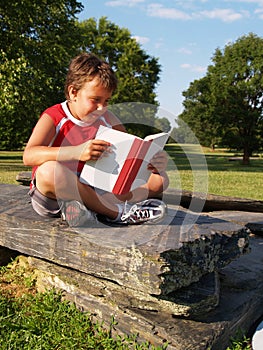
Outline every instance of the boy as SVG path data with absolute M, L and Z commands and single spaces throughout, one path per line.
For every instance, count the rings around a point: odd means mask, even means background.
M 66 79 L 65 88 L 66 101 L 46 109 L 39 119 L 25 148 L 23 156 L 24 165 L 33 166 L 30 195 L 33 208 L 39 215 L 52 217 L 62 215 L 70 226 L 77 226 L 84 225 L 86 221 L 96 219 L 98 214 L 110 222 L 134 224 L 159 220 L 165 215 L 166 207 L 163 202 L 155 199 L 146 199 L 163 191 L 168 185 L 168 179 L 165 171 L 167 164 L 167 158 L 165 152 L 159 152 L 153 158 L 149 167 L 152 173 L 147 184 L 133 191 L 121 196 L 115 196 L 109 193 L 99 194 L 91 187 L 80 182 L 79 175 L 85 163 L 90 160 L 96 160 L 102 156 L 106 156 L 110 149 L 111 144 L 102 140 L 94 140 L 99 125 L 104 125 L 122 131 L 126 130 L 117 117 L 107 111 L 107 105 L 117 85 L 116 76 L 109 65 L 92 54 L 82 53 L 71 61 Z M 133 203 L 143 201 L 136 204 L 130 204 L 126 201 Z

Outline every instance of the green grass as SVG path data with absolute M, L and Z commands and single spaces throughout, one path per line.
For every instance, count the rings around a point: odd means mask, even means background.
M 3 350 L 66 350 L 70 349 L 81 350 L 95 349 L 100 350 L 110 350 L 114 349 L 123 350 L 165 350 L 168 346 L 157 347 L 151 346 L 148 342 L 138 343 L 135 335 L 119 336 L 114 329 L 116 323 L 113 319 L 109 320 L 111 323 L 110 327 L 106 327 L 97 321 L 87 312 L 80 311 L 74 304 L 64 300 L 62 294 L 51 290 L 44 293 L 37 293 L 35 286 L 34 271 L 27 266 L 19 264 L 17 259 L 7 266 L 0 267 L 0 349 Z M 246 337 L 240 330 L 233 339 L 231 337 L 231 345 L 225 350 L 250 350 L 250 339 Z
M 61 299 L 61 295 L 51 291 L 44 293 L 39 293 L 34 296 L 28 295 L 18 299 L 8 300 L 0 295 L 0 300 L 1 328 L 0 333 L 2 350 L 8 349 L 25 350 L 43 349 L 48 350 L 61 349 L 92 349 L 149 349 L 149 345 L 145 343 L 141 344 L 136 343 L 135 337 L 126 337 L 112 336 L 112 327 L 107 328 L 103 327 L 100 323 L 93 321 L 89 313 L 79 311 L 74 304 L 65 301 Z
M 197 192 L 207 192 L 212 194 L 263 200 L 263 156 L 262 154 L 255 158 L 251 159 L 250 165 L 245 166 L 238 160 L 229 162 L 229 158 L 235 156 L 241 156 L 241 154 L 220 149 L 213 152 L 209 149 L 205 148 L 201 148 L 197 145 L 184 145 L 168 144 L 166 149 L 170 157 L 168 171 L 170 182 L 170 187 Z M 16 179 L 17 173 L 31 169 L 28 167 L 24 167 L 22 163 L 22 152 L 0 152 L 0 183 L 4 183 L 17 184 Z
M 14 152 L 0 151 L 0 183 L 18 184 L 16 181 L 16 175 L 20 172 L 30 170 L 32 169 L 30 167 L 26 167 L 23 165 L 22 158 L 22 152 L 20 151 Z
M 62 294 L 58 293 L 53 290 L 42 293 L 36 293 L 34 286 L 34 280 L 28 271 L 15 264 L 7 267 L 0 268 L 0 286 L 1 290 L 0 299 L 0 346 L 1 350 L 38 350 L 42 349 L 49 350 L 67 350 L 72 349 L 81 350 L 96 349 L 100 350 L 115 349 L 125 350 L 136 349 L 140 350 L 153 349 L 164 349 L 168 346 L 158 347 L 153 347 L 148 342 L 138 343 L 135 335 L 125 336 L 113 335 L 113 329 L 116 324 L 114 319 L 110 319 L 111 327 L 104 327 L 102 323 L 95 321 L 89 313 L 81 311 L 74 304 L 62 299 Z
M 187 145 L 178 145 L 172 144 L 165 147 L 170 156 L 168 172 L 170 180 L 170 187 L 197 192 L 207 192 L 212 194 L 263 200 L 263 160 L 262 155 L 256 158 L 251 159 L 250 164 L 246 166 L 239 160 L 232 161 L 228 160 L 235 155 L 241 157 L 241 154 L 237 154 L 226 150 L 217 150 L 213 152 L 205 148 L 201 149 L 199 146 Z

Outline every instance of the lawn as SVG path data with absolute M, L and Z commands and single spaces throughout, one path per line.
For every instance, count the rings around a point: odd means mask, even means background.
M 139 344 L 136 339 L 136 335 L 120 336 L 113 331 L 115 323 L 114 319 L 109 319 L 111 326 L 107 328 L 95 320 L 92 315 L 87 312 L 80 311 L 74 304 L 62 299 L 62 294 L 51 290 L 44 293 L 37 293 L 35 286 L 35 280 L 30 269 L 20 267 L 15 261 L 6 267 L 0 267 L 0 346 L 1 350 L 68 350 L 72 349 L 81 350 L 111 350 L 115 349 L 122 350 L 165 350 L 167 346 L 154 347 L 147 342 Z
M 207 192 L 212 194 L 254 199 L 263 200 L 263 159 L 262 154 L 252 158 L 249 165 L 242 165 L 241 154 L 220 149 L 213 152 L 209 149 L 205 148 L 201 148 L 197 145 L 184 145 L 180 146 L 174 144 L 166 145 L 166 149 L 170 157 L 168 172 L 170 180 L 170 187 L 197 192 Z
M 24 166 L 22 160 L 22 153 L 21 151 L 11 152 L 4 151 L 0 151 L 0 183 L 18 184 L 16 181 L 16 175 L 20 172 L 28 170 L 32 169 Z
M 170 180 L 170 187 L 173 188 L 187 190 L 197 192 L 205 192 L 213 194 L 260 200 L 263 200 L 263 156 L 262 153 L 250 160 L 250 165 L 243 166 L 241 160 L 230 160 L 234 157 L 241 157 L 241 154 L 222 149 L 219 149 L 213 152 L 207 148 L 202 148 L 198 145 L 183 145 L 169 144 L 165 147 L 169 155 L 169 161 L 168 172 Z M 23 166 L 22 159 L 22 152 L 8 152 L 0 151 L 0 183 L 4 183 L 17 184 L 16 179 L 16 174 L 22 171 L 30 170 L 30 168 Z

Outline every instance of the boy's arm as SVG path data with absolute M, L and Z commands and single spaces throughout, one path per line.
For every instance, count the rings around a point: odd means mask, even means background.
M 55 160 L 57 156 L 58 151 L 56 148 L 52 148 L 48 147 L 50 143 L 55 135 L 55 127 L 51 118 L 45 113 L 38 121 L 32 132 L 32 133 L 26 146 L 23 155 L 23 160 L 25 165 L 39 165 L 43 163 L 48 160 Z
M 67 161 L 78 160 L 82 161 L 95 160 L 101 156 L 103 152 L 108 150 L 110 143 L 102 140 L 90 140 L 82 144 L 76 146 L 56 147 L 48 147 L 55 135 L 55 127 L 52 120 L 49 115 L 45 114 L 38 121 L 24 150 L 23 159 L 24 164 L 28 166 L 38 166 L 48 161 Z

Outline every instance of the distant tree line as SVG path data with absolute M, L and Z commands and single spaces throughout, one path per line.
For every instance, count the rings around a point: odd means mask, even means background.
M 111 102 L 113 104 L 129 103 L 133 101 L 142 103 L 140 110 L 141 114 L 140 120 L 128 115 L 124 115 L 124 122 L 133 120 L 127 129 L 142 136 L 163 128 L 169 129 L 166 119 L 157 119 L 156 114 L 157 103 L 155 89 L 158 83 L 161 69 L 158 59 L 150 56 L 146 53 L 131 35 L 128 29 L 119 27 L 102 16 L 97 22 L 93 17 L 79 23 L 77 16 L 83 9 L 82 3 L 75 0 L 14 0 L 10 2 L 4 0 L 0 0 L 0 86 L 0 150 L 12 150 L 22 148 L 29 136 L 41 112 L 48 107 L 56 103 L 62 102 L 64 98 L 64 85 L 65 77 L 70 60 L 76 55 L 83 51 L 92 52 L 109 62 L 116 71 L 119 82 L 118 89 Z M 145 124 L 146 127 L 139 126 L 139 122 Z
M 0 85 L 0 149 L 5 150 L 19 149 L 23 147 L 41 112 L 46 108 L 64 100 L 64 83 L 68 65 L 72 57 L 83 51 L 92 52 L 109 62 L 116 71 L 119 82 L 118 88 L 111 101 L 113 111 L 117 111 L 129 131 L 142 137 L 150 133 L 170 130 L 170 124 L 166 117 L 155 117 L 158 106 L 155 89 L 159 81 L 161 69 L 158 59 L 147 54 L 126 28 L 121 28 L 104 17 L 97 20 L 90 18 L 84 21 L 78 21 L 77 16 L 83 9 L 82 4 L 76 0 L 15 0 L 11 2 L 0 0 Z M 213 147 L 219 145 L 243 151 L 243 162 L 248 163 L 253 152 L 262 149 L 263 121 L 263 39 L 251 33 L 240 38 L 234 43 L 227 44 L 223 50 L 217 48 L 212 58 L 212 62 L 203 78 L 191 82 L 189 88 L 184 92 L 183 111 L 178 117 L 178 127 L 174 128 L 171 137 L 171 141 L 189 143 L 198 141 L 201 145 Z M 137 102 L 135 110 L 131 102 Z M 121 108 L 124 102 L 127 108 Z
M 184 109 L 178 118 L 178 127 L 173 130 L 173 137 L 179 142 L 192 142 L 192 135 L 187 132 L 185 126 L 189 126 L 201 144 L 212 148 L 219 145 L 243 151 L 243 163 L 248 165 L 249 159 L 253 152 L 261 150 L 263 145 L 263 39 L 250 32 L 250 34 L 240 37 L 236 42 L 226 45 L 224 50 L 216 49 L 212 59 L 212 64 L 208 67 L 206 75 L 201 79 L 193 81 L 187 90 L 183 92 L 184 100 L 183 105 Z

